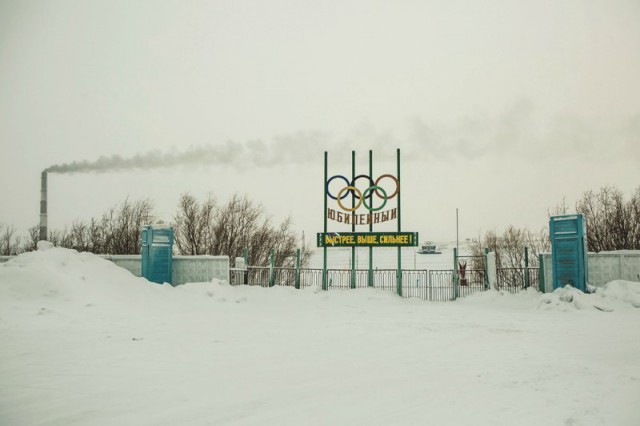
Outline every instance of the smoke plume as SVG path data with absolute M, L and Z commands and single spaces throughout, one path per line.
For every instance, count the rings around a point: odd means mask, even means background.
M 99 173 L 137 169 L 153 169 L 180 166 L 186 166 L 227 165 L 241 169 L 249 167 L 270 167 L 279 165 L 307 163 L 321 157 L 322 146 L 325 140 L 325 135 L 318 133 L 299 133 L 291 136 L 276 138 L 273 143 L 267 144 L 259 140 L 242 143 L 230 141 L 222 145 L 216 146 L 208 145 L 190 148 L 184 151 L 163 152 L 155 150 L 125 158 L 119 155 L 103 156 L 93 161 L 81 161 L 52 165 L 43 171 L 50 173 L 72 173 L 95 172 Z
M 578 116 L 545 116 L 526 98 L 508 106 L 502 113 L 492 116 L 481 115 L 469 116 L 450 122 L 436 122 L 417 116 L 391 128 L 380 127 L 373 122 L 365 121 L 348 134 L 338 137 L 322 132 L 302 132 L 276 137 L 267 142 L 257 139 L 242 143 L 233 141 L 220 145 L 204 145 L 181 151 L 152 151 L 125 158 L 118 155 L 100 157 L 94 161 L 83 161 L 53 165 L 44 171 L 54 173 L 107 172 L 137 169 L 150 169 L 183 166 L 214 166 L 225 165 L 242 171 L 252 168 L 310 164 L 319 162 L 324 151 L 329 151 L 333 158 L 348 158 L 351 150 L 362 151 L 372 149 L 376 152 L 391 152 L 397 147 L 402 148 L 406 161 L 453 161 L 457 159 L 476 159 L 485 157 L 506 156 L 524 157 L 539 160 L 546 158 L 550 152 L 559 155 L 591 159 L 615 158 L 621 155 L 628 156 L 640 152 L 637 141 L 640 136 L 640 115 L 603 127 Z

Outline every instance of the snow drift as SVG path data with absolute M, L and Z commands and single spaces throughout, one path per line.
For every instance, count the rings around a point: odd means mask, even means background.
M 0 424 L 102 425 L 107 424 L 170 425 L 304 425 L 401 424 L 553 425 L 640 424 L 637 400 L 640 395 L 639 283 L 616 281 L 594 294 L 583 294 L 567 287 L 545 296 L 531 291 L 513 295 L 490 291 L 445 303 L 430 303 L 369 289 L 351 291 L 233 286 L 218 282 L 189 284 L 177 287 L 148 283 L 106 260 L 90 254 L 42 245 L 37 252 L 23 254 L 0 266 Z

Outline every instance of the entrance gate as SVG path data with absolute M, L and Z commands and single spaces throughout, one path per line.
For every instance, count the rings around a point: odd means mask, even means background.
M 349 288 L 357 288 L 364 275 L 368 287 L 375 287 L 376 275 L 382 275 L 383 282 L 388 283 L 395 280 L 395 290 L 398 295 L 403 296 L 402 247 L 414 247 L 418 245 L 418 234 L 414 232 L 402 232 L 401 214 L 400 150 L 396 149 L 396 175 L 385 172 L 374 178 L 373 169 L 373 152 L 369 150 L 368 174 L 357 174 L 355 150 L 351 156 L 351 179 L 341 174 L 328 175 L 328 152 L 324 153 L 324 186 L 323 232 L 317 235 L 317 246 L 323 249 L 322 290 L 328 290 L 332 286 L 335 273 L 327 264 L 327 248 L 347 247 L 351 249 L 351 260 L 356 258 L 356 247 L 369 247 L 369 271 L 357 271 L 355 262 L 351 261 L 351 270 L 342 274 L 337 281 L 341 286 L 344 281 L 343 276 L 347 276 L 349 280 Z M 397 270 L 388 269 L 374 274 L 373 257 L 373 249 L 383 247 L 397 247 Z M 374 225 L 393 221 L 397 222 L 397 232 L 374 232 Z M 343 225 L 350 225 L 350 233 L 343 230 L 328 232 L 328 219 Z M 394 183 L 392 187 L 385 189 L 382 185 L 382 181 Z M 369 232 L 356 232 L 358 226 L 366 226 Z M 396 207 L 387 205 L 388 201 L 395 199 Z M 333 200 L 333 207 L 329 207 L 329 200 Z M 388 275 L 395 271 L 395 279 Z
M 446 301 L 455 299 L 454 286 L 454 270 L 428 270 L 401 270 L 402 296 L 406 298 L 417 298 L 430 301 Z M 352 269 L 327 269 L 327 290 L 348 290 L 354 288 L 351 283 L 355 282 L 355 288 L 369 288 L 396 293 L 398 288 L 398 271 L 394 269 L 373 269 L 373 286 L 369 282 L 370 271 L 366 269 L 355 269 L 355 276 L 352 281 Z M 232 269 L 230 279 L 232 285 L 246 284 L 267 287 L 275 285 L 296 287 L 296 279 L 298 272 L 295 268 L 273 268 L 273 279 L 270 278 L 270 267 L 258 267 L 250 266 L 246 269 Z M 469 270 L 467 273 L 469 284 L 459 288 L 459 298 L 472 293 L 485 290 L 484 270 Z M 323 269 L 318 268 L 312 269 L 299 269 L 299 289 L 300 288 L 313 287 L 322 288 L 323 280 Z

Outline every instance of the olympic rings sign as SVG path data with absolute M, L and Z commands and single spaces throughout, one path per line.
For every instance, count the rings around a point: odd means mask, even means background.
M 336 201 L 342 210 L 351 213 L 355 212 L 360 206 L 364 206 L 371 213 L 379 211 L 383 209 L 388 201 L 396 197 L 400 190 L 400 185 L 398 179 L 394 176 L 390 174 L 384 174 L 379 176 L 375 181 L 368 175 L 362 174 L 354 177 L 351 181 L 343 175 L 335 175 L 328 179 L 326 183 L 326 192 L 327 196 Z M 332 194 L 329 187 L 332 181 L 337 179 L 343 181 L 345 186 L 340 189 L 336 195 Z M 380 182 L 384 179 L 391 179 L 395 185 L 394 191 L 389 195 L 386 190 L 381 187 Z M 358 179 L 366 179 L 369 185 L 369 187 L 363 191 L 359 190 L 356 186 Z M 352 207 L 345 206 L 341 201 L 351 195 L 354 202 Z M 374 195 L 383 202 L 377 207 L 373 207 L 373 197 Z

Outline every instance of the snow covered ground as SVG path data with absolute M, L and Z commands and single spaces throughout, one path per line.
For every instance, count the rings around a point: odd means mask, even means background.
M 194 283 L 175 288 L 147 283 L 97 256 L 56 248 L 24 254 L 0 266 L 0 425 L 559 425 L 640 425 L 640 283 L 616 281 L 592 296 L 564 288 L 551 295 L 482 293 L 452 302 L 423 302 L 369 289 L 324 292 L 313 289 L 231 287 L 223 283 Z

